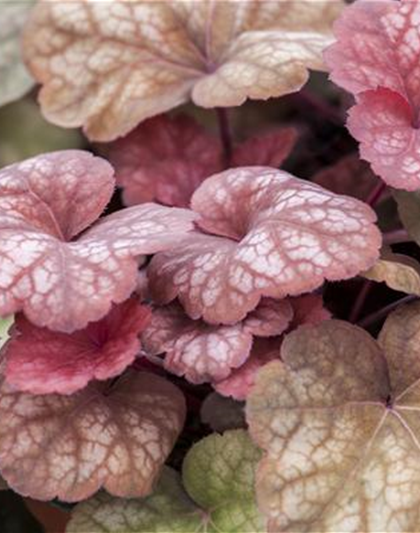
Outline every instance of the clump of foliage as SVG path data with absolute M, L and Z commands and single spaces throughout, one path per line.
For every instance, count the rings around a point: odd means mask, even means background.
M 159 1 L 28 0 L 0 3 L 0 336 L 0 508 L 0 530 L 43 530 L 20 499 L 60 507 L 68 533 L 112 533 L 189 532 L 254 533 L 289 531 L 398 532 L 419 531 L 420 367 L 420 199 L 419 115 L 420 111 L 420 3 L 416 0 L 358 0 L 347 6 L 340 0 Z

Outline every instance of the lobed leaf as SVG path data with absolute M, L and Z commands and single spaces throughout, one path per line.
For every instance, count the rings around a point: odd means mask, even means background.
M 377 343 L 362 329 L 344 322 L 333 320 L 314 326 L 305 326 L 291 333 L 284 341 L 281 350 L 282 362 L 272 362 L 261 370 L 247 403 L 247 418 L 253 438 L 266 452 L 259 466 L 257 476 L 257 494 L 260 507 L 269 519 L 269 531 L 298 531 L 395 532 L 418 531 L 420 524 L 418 485 L 420 481 L 418 463 L 420 378 L 419 337 L 420 303 L 416 303 L 400 308 L 388 317 Z
M 34 4 L 34 0 L 20 0 L 17 2 L 8 0 L 0 2 L 0 18 L 1 22 L 0 33 L 0 106 L 7 104 L 24 96 L 34 86 L 34 81 L 25 66 L 21 57 L 21 49 L 20 42 L 22 29 Z
M 182 241 L 182 246 L 154 255 L 148 270 L 151 295 L 158 303 L 168 303 L 178 297 L 190 317 L 194 319 L 202 318 L 210 324 L 235 324 L 256 307 L 261 297 L 281 298 L 314 290 L 322 284 L 324 279 L 333 280 L 348 278 L 373 265 L 378 256 L 381 237 L 374 223 L 376 216 L 370 208 L 357 200 L 342 196 L 338 196 L 315 185 L 298 179 L 284 172 L 264 167 L 244 167 L 223 172 L 207 179 L 193 195 L 191 207 L 200 216 L 197 222 L 200 229 Z
M 185 403 L 182 395 L 175 386 L 159 377 L 147 373 L 129 372 L 112 385 L 108 383 L 93 383 L 83 390 L 70 396 L 51 394 L 43 396 L 35 396 L 13 390 L 4 381 L 0 387 L 0 472 L 12 489 L 24 495 L 41 500 L 50 500 L 54 498 L 69 502 L 78 501 L 89 497 L 102 487 L 113 495 L 130 498 L 148 495 L 152 489 L 155 481 L 183 426 L 185 414 Z
M 119 500 L 104 494 L 99 494 L 94 498 L 77 506 L 67 529 L 67 533 L 84 533 L 88 531 L 115 533 L 122 531 L 126 533 L 148 533 L 152 532 L 181 533 L 189 532 L 262 533 L 265 529 L 265 521 L 256 508 L 253 484 L 254 480 L 254 472 L 260 453 L 243 430 L 227 431 L 223 436 L 213 434 L 197 443 L 187 454 L 183 466 L 182 483 L 179 475 L 171 469 L 165 469 L 155 492 L 145 500 Z
M 127 2 L 121 0 L 99 3 L 89 0 L 81 0 L 70 4 L 44 1 L 38 3 L 25 32 L 24 49 L 26 59 L 32 73 L 43 86 L 40 99 L 45 114 L 51 122 L 68 127 L 82 126 L 90 140 L 110 141 L 127 133 L 145 119 L 169 110 L 191 99 L 196 105 L 209 108 L 241 105 L 247 99 L 265 99 L 299 90 L 308 79 L 308 69 L 323 70 L 322 51 L 331 41 L 331 24 L 342 8 L 341 1 L 319 1 L 259 2 L 254 0 L 218 2 L 207 0 L 200 2 L 150 2 L 142 0 Z
M 113 170 L 107 162 L 82 151 L 64 151 L 40 156 L 0 170 L 0 314 L 5 315 L 22 311 L 31 322 L 38 326 L 69 333 L 103 317 L 110 309 L 112 303 L 119 303 L 127 299 L 135 288 L 139 256 L 156 252 L 174 245 L 180 237 L 184 237 L 192 227 L 193 214 L 185 210 L 167 208 L 151 204 L 130 208 L 103 218 L 87 231 L 88 226 L 98 218 L 109 200 L 114 188 Z
M 147 307 L 141 305 L 133 298 L 115 307 L 99 322 L 90 323 L 85 329 L 68 334 L 33 326 L 22 314 L 17 317 L 11 338 L 3 349 L 2 354 L 6 361 L 4 375 L 7 382 L 18 390 L 38 394 L 48 394 L 52 393 L 71 394 L 83 388 L 93 379 L 104 380 L 121 374 L 134 360 L 140 349 L 139 335 L 149 322 L 150 312 Z

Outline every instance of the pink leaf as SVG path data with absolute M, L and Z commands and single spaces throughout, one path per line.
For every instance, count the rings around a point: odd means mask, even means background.
M 104 218 L 76 239 L 75 237 L 99 216 L 111 196 L 114 184 L 112 167 L 108 163 L 85 152 L 77 151 L 67 151 L 39 156 L 19 164 L 0 170 L 0 314 L 5 315 L 21 311 L 36 325 L 69 333 L 103 317 L 113 304 L 126 300 L 135 288 L 139 256 L 156 252 L 172 246 L 192 228 L 193 214 L 185 210 L 172 209 L 150 204 L 121 211 Z
M 386 89 L 381 89 L 374 91 L 368 91 L 359 95 L 358 104 L 349 111 L 348 125 L 349 131 L 360 143 L 360 153 L 362 158 L 370 162 L 374 172 L 381 176 L 386 183 L 394 187 L 409 190 L 417 190 L 420 186 L 420 138 L 419 129 L 413 125 L 416 118 L 406 100 L 399 94 Z
M 331 318 L 331 313 L 324 306 L 322 296 L 315 294 L 307 294 L 289 300 L 293 309 L 293 319 L 291 324 L 291 328 L 294 329 L 301 325 L 308 324 L 315 325 L 323 321 Z
M 420 3 L 406 0 L 399 2 L 385 0 L 381 2 L 369 2 L 365 0 L 357 2 L 352 6 L 347 8 L 335 27 L 337 42 L 326 51 L 325 56 L 333 81 L 350 91 L 356 96 L 357 104 L 350 112 L 348 126 L 351 133 L 361 144 L 361 156 L 371 163 L 373 170 L 382 177 L 385 182 L 395 187 L 413 191 L 420 187 L 418 172 L 420 165 L 418 131 L 420 123 L 420 42 L 418 28 L 420 13 Z
M 207 179 L 193 195 L 191 206 L 200 216 L 199 224 L 208 234 L 196 232 L 185 239 L 181 246 L 156 255 L 151 262 L 148 272 L 152 297 L 159 303 L 167 303 L 178 297 L 191 318 L 201 318 L 212 324 L 233 324 L 244 318 L 258 303 L 262 296 L 277 298 L 309 292 L 320 286 L 325 279 L 334 280 L 349 278 L 372 265 L 378 257 L 381 237 L 375 225 L 376 216 L 368 206 L 352 198 L 339 196 L 284 172 L 262 167 L 245 167 L 235 170 L 229 170 Z
M 140 305 L 135 299 L 131 299 L 114 307 L 106 317 L 97 322 L 89 324 L 85 329 L 71 334 L 56 332 L 34 326 L 22 315 L 17 317 L 11 338 L 3 350 L 6 360 L 5 378 L 8 382 L 19 390 L 39 394 L 59 393 L 64 394 L 71 394 L 84 387 L 93 379 L 103 380 L 120 374 L 133 361 L 140 348 L 138 336 L 148 323 L 150 316 L 148 308 Z
M 221 169 L 221 153 L 218 139 L 210 135 L 192 119 L 186 116 L 171 118 L 165 114 L 145 122 L 126 137 L 112 144 L 109 157 L 116 170 L 117 183 L 124 189 L 123 198 L 126 205 L 134 205 L 150 201 L 157 201 L 164 204 L 182 207 L 188 206 L 192 193 L 205 178 Z
M 281 334 L 288 328 L 293 316 L 293 308 L 289 300 L 276 300 L 268 298 L 262 298 L 257 308 L 249 313 L 243 322 L 244 328 L 255 336 L 268 337 L 276 336 Z
M 249 166 L 253 165 L 262 166 L 280 167 L 284 161 L 290 154 L 297 140 L 297 131 L 293 128 L 279 128 L 279 129 L 271 131 L 249 138 L 237 146 L 234 151 L 233 156 L 232 167 Z

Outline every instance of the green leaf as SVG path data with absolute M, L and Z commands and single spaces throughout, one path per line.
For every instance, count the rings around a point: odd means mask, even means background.
M 201 532 L 214 533 L 256 533 L 265 531 L 265 522 L 256 506 L 254 492 L 254 478 L 256 465 L 260 457 L 260 453 L 244 430 L 227 431 L 223 436 L 215 434 L 205 438 L 191 448 L 184 461 L 182 477 L 172 469 L 166 468 L 153 494 L 143 499 L 132 500 L 113 498 L 103 492 L 76 507 L 66 533 L 84 533 L 92 531 L 96 533 L 197 533 Z
M 399 216 L 406 230 L 416 243 L 420 245 L 420 191 L 409 192 L 400 190 L 394 190 L 393 195 L 397 203 Z
M 9 103 L 22 97 L 25 93 L 29 91 L 35 83 L 26 68 L 21 57 L 21 41 L 20 43 L 21 32 L 34 2 L 33 0 L 6 1 L 2 0 L 0 6 L 0 106 Z

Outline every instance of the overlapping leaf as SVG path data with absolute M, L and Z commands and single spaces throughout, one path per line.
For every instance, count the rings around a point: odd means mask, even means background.
M 361 144 L 360 149 L 362 157 L 370 162 L 374 171 L 392 186 L 413 191 L 420 187 L 419 171 L 420 167 L 420 139 L 418 133 L 420 114 L 420 69 L 419 65 L 420 47 L 418 24 L 420 4 L 411 0 L 374 2 L 360 0 L 352 6 L 347 8 L 335 26 L 337 42 L 325 52 L 325 56 L 333 81 L 353 93 L 359 103 L 351 109 L 348 124 L 350 131 Z
M 381 237 L 374 223 L 376 217 L 370 208 L 357 200 L 336 195 L 317 186 L 298 179 L 286 173 L 263 167 L 245 167 L 226 171 L 207 179 L 194 194 L 191 202 L 192 208 L 200 216 L 198 223 L 202 231 L 197 231 L 183 241 L 181 246 L 156 255 L 151 262 L 148 272 L 152 297 L 159 303 L 167 303 L 178 297 L 190 317 L 194 319 L 202 318 L 209 323 L 233 324 L 244 318 L 248 312 L 255 308 L 262 296 L 277 298 L 304 293 L 320 286 L 325 279 L 334 280 L 349 278 L 373 265 L 378 256 Z
M 185 210 L 168 208 L 147 204 L 120 211 L 102 219 L 87 231 L 87 227 L 98 218 L 109 200 L 114 188 L 113 170 L 107 162 L 82 151 L 65 151 L 40 156 L 0 170 L 0 313 L 4 315 L 22 310 L 30 321 L 39 326 L 69 332 L 85 327 L 88 322 L 100 319 L 109 311 L 112 302 L 118 303 L 128 298 L 136 285 L 138 256 L 159 251 L 173 245 L 191 229 L 193 214 Z
M 385 252 L 373 267 L 367 271 L 363 273 L 363 276 L 368 279 L 379 282 L 385 282 L 387 286 L 395 290 L 404 292 L 408 294 L 414 294 L 420 296 L 420 263 L 413 258 L 405 255 Z
M 9 103 L 22 97 L 34 85 L 34 81 L 24 65 L 21 55 L 21 43 L 20 41 L 22 29 L 34 4 L 34 0 L 23 0 L 15 1 L 8 0 L 0 2 L 0 18 L 1 22 L 0 31 L 0 106 Z
M 321 52 L 331 41 L 330 28 L 342 5 L 339 0 L 314 2 L 307 0 L 260 2 L 254 0 L 218 2 L 214 0 L 175 2 L 166 1 L 158 2 L 115 0 L 101 3 L 85 0 L 70 4 L 44 1 L 38 4 L 26 30 L 24 47 L 26 59 L 35 78 L 44 85 L 41 94 L 41 102 L 45 114 L 53 122 L 67 127 L 83 126 L 89 138 L 96 140 L 111 140 L 127 133 L 143 120 L 173 108 L 190 99 L 197 105 L 204 107 L 226 107 L 240 105 L 248 98 L 265 99 L 296 91 L 307 81 L 309 69 L 324 69 Z
M 192 194 L 207 177 L 223 169 L 223 155 L 219 140 L 208 132 L 190 117 L 181 115 L 172 119 L 165 114 L 146 121 L 127 136 L 111 144 L 108 155 L 110 160 L 116 171 L 117 182 L 123 189 L 123 200 L 126 205 L 135 205 L 150 201 L 156 201 L 165 205 L 184 207 L 189 206 Z M 248 139 L 234 148 L 230 167 L 253 165 L 262 165 L 279 167 L 293 148 L 297 135 L 293 128 L 280 128 Z
M 283 343 L 281 352 L 283 363 L 273 362 L 262 369 L 247 404 L 247 419 L 256 442 L 266 451 L 257 474 L 257 491 L 260 507 L 269 519 L 269 531 L 377 532 L 399 532 L 416 531 L 420 528 L 419 493 L 417 489 L 420 482 L 419 456 L 420 422 L 420 359 L 419 354 L 420 304 L 416 303 L 399 309 L 389 316 L 377 342 L 362 329 L 340 321 L 328 321 L 316 326 L 305 326 L 290 334 Z
M 85 329 L 69 334 L 51 331 L 46 328 L 39 328 L 33 325 L 22 315 L 18 316 L 13 329 L 12 337 L 2 351 L 6 361 L 4 373 L 7 382 L 19 390 L 37 394 L 46 394 L 50 393 L 71 394 L 87 385 L 93 379 L 104 380 L 120 374 L 133 362 L 140 349 L 139 335 L 150 319 L 150 312 L 146 307 L 141 305 L 133 298 L 113 308 L 106 317 L 97 322 L 89 324 Z
M 103 487 L 112 494 L 123 497 L 140 497 L 149 493 L 183 425 L 185 413 L 185 406 L 182 394 L 170 383 L 159 377 L 145 373 L 131 372 L 121 377 L 116 384 L 104 383 L 92 383 L 82 391 L 69 396 L 55 395 L 34 396 L 14 391 L 4 381 L 0 388 L 0 472 L 14 491 L 41 500 L 50 500 L 57 497 L 61 500 L 71 502 L 87 498 Z
M 126 533 L 147 533 L 161 531 L 167 533 L 205 532 L 244 533 L 261 533 L 265 530 L 265 521 L 257 509 L 254 494 L 254 472 L 260 453 L 243 430 L 227 431 L 223 436 L 212 435 L 202 440 L 189 451 L 184 462 L 182 480 L 175 471 L 166 468 L 154 494 L 143 500 L 119 500 L 104 494 L 99 494 L 94 498 L 77 506 L 67 529 L 67 533 L 85 533 L 89 531 L 115 533 L 122 531 Z

